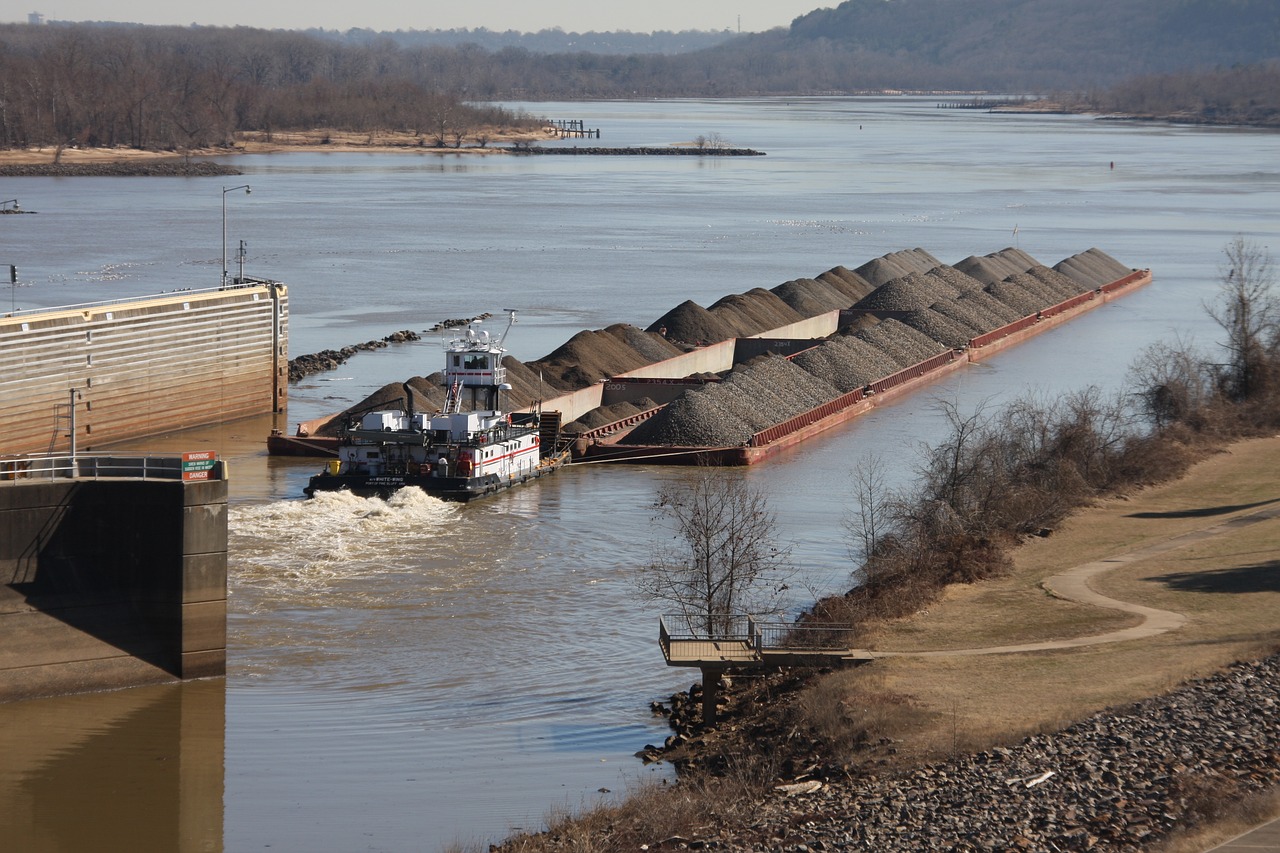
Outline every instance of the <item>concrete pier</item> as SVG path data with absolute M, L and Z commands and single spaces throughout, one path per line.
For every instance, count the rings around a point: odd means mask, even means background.
M 224 462 L 216 462 L 196 480 L 183 480 L 182 461 L 176 458 L 136 457 L 63 457 L 64 464 L 42 471 L 30 461 L 0 460 L 0 638 L 0 701 L 114 688 L 226 674 L 227 485 Z

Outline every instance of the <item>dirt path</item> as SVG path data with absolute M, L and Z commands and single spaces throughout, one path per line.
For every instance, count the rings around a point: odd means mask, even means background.
M 1135 550 L 1077 566 L 1044 579 L 1039 585 L 1051 596 L 1073 602 L 1137 615 L 1143 620 L 1135 626 L 1092 635 L 1040 642 L 945 650 L 904 652 L 870 651 L 865 654 L 872 659 L 895 657 L 931 658 L 1003 654 L 1077 648 L 1151 637 L 1181 628 L 1187 620 L 1184 614 L 1118 600 L 1095 591 L 1089 584 L 1090 580 L 1108 571 L 1238 531 L 1251 525 L 1280 517 L 1280 506 L 1273 505 L 1264 509 L 1231 518 L 1205 528 L 1188 532 Z

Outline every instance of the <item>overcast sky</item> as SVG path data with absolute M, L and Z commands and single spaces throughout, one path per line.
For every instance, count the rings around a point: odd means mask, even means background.
M 817 8 L 837 5 L 839 0 L 609 0 L 576 3 L 569 0 L 307 0 L 210 0 L 198 4 L 171 0 L 0 0 L 0 22 L 25 22 L 29 12 L 38 12 L 50 20 L 77 21 L 107 20 L 149 24 L 236 26 L 293 29 L 316 27 L 343 30 L 355 27 L 375 30 L 481 28 L 530 32 L 558 27 L 566 31 L 738 30 L 756 32 L 787 25 L 796 17 Z

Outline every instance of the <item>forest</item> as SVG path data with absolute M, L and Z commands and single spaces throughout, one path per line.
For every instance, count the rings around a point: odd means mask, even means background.
M 238 133 L 328 128 L 359 132 L 384 130 L 417 134 L 424 144 L 504 127 L 531 127 L 536 120 L 491 105 L 499 101 L 852 94 L 889 91 L 1057 94 L 1054 98 L 1072 108 L 1226 123 L 1275 124 L 1280 11 L 1272 0 L 1077 0 L 1068 6 L 1049 0 L 850 0 L 797 18 L 790 27 L 745 35 L 707 34 L 705 41 L 688 34 L 647 42 L 630 34 L 591 34 L 591 39 L 503 35 L 506 45 L 492 50 L 448 34 L 297 31 L 62 22 L 0 26 L 0 148 L 79 145 L 180 151 L 232 145 Z M 621 53 L 575 47 L 613 43 L 669 52 Z

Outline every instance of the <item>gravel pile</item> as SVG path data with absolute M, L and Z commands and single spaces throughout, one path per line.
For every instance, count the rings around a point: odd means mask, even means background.
M 1070 257 L 1053 266 L 1055 270 L 1069 277 L 1087 289 L 1094 289 L 1123 277 L 1133 271 L 1097 248 L 1092 248 L 1084 252 Z
M 746 443 L 753 434 L 811 409 L 839 395 L 835 385 L 809 374 L 780 356 L 764 356 L 740 367 L 729 374 L 724 381 L 686 392 L 656 415 L 641 424 L 619 443 L 629 445 L 708 446 L 738 446 Z
M 1065 297 L 1061 297 L 1050 287 L 1029 272 L 1025 272 L 1008 277 L 1004 283 L 1016 285 L 1034 299 L 1036 303 L 1036 311 L 1062 301 Z
M 869 294 L 875 288 L 873 284 L 857 273 L 842 266 L 837 266 L 818 276 L 818 280 L 838 288 L 848 297 L 850 305 Z
M 1042 299 L 1029 292 L 1019 284 L 1010 280 L 997 282 L 988 286 L 985 291 L 1018 313 L 1019 317 L 1023 317 L 1036 314 L 1045 304 Z
M 940 278 L 957 291 L 962 294 L 982 291 L 986 284 L 952 266 L 943 264 L 929 271 L 929 275 Z
M 971 256 L 954 265 L 956 269 L 980 281 L 985 285 L 990 285 L 1027 270 L 1039 264 L 1034 258 L 1018 249 L 1008 248 L 982 257 Z
M 798 279 L 773 287 L 771 292 L 800 315 L 807 317 L 811 317 L 833 310 L 848 308 L 857 299 L 850 299 L 843 290 L 827 282 L 810 279 Z
M 646 331 L 662 334 L 664 329 L 666 339 L 675 342 L 694 345 L 714 343 L 734 336 L 732 329 L 721 319 L 691 300 L 687 300 L 665 314 L 646 329 Z
M 882 351 L 901 368 L 916 364 L 948 349 L 943 344 L 912 328 L 896 320 L 888 319 L 873 327 L 859 331 L 853 336 Z
M 792 362 L 809 373 L 832 383 L 841 394 L 859 389 L 900 369 L 899 365 L 882 350 L 855 336 L 839 334 L 820 345 L 793 357 Z
M 887 254 L 871 261 L 857 268 L 856 273 L 872 285 L 878 287 L 892 280 L 906 276 L 913 272 L 925 273 L 943 263 L 923 249 L 917 248 Z
M 1008 321 L 1001 319 L 1009 310 L 995 299 L 990 300 L 1002 309 L 999 315 L 993 314 L 989 306 L 981 303 L 974 299 L 972 294 L 965 294 L 966 298 L 936 303 L 931 306 L 932 310 L 959 324 L 964 328 L 971 331 L 971 338 L 1002 325 Z
M 602 380 L 621 375 L 653 361 L 647 354 L 638 351 L 628 343 L 625 327 L 618 325 L 607 330 L 581 331 L 549 355 L 526 365 L 536 372 L 541 371 L 547 384 L 558 390 L 571 391 L 594 384 Z M 645 345 L 645 349 L 666 358 L 680 353 L 674 346 L 664 348 L 660 336 L 654 335 Z
M 719 300 L 708 309 L 709 313 L 724 323 L 732 332 L 731 337 L 747 337 L 806 319 L 771 291 L 755 288 L 745 293 L 728 295 Z
M 1013 322 L 1025 315 L 1000 300 L 985 290 L 972 293 L 966 293 L 957 300 L 957 304 L 967 308 L 971 306 L 975 308 L 984 316 L 990 317 L 995 324 L 993 328 Z
M 901 322 L 951 349 L 958 349 L 967 345 L 970 339 L 981 333 L 974 328 L 963 324 L 931 308 L 925 308 L 912 311 L 903 316 Z
M 1274 657 L 1235 665 L 1224 673 L 1189 683 L 1165 695 L 1119 709 L 1102 712 L 1058 732 L 1032 736 L 1011 747 L 1001 747 L 918 768 L 900 776 L 811 783 L 812 791 L 789 796 L 780 790 L 756 804 L 750 824 L 717 829 L 712 821 L 703 835 L 682 840 L 691 848 L 728 851 L 808 851 L 831 850 L 902 851 L 936 850 L 1135 851 L 1153 848 L 1179 825 L 1203 816 L 1204 809 L 1263 791 L 1280 782 L 1280 659 Z
M 642 330 L 635 326 L 627 324 L 615 324 L 607 327 L 604 331 L 612 335 L 634 351 L 648 363 L 662 361 L 683 354 L 682 350 L 658 334 Z
M 960 293 L 941 279 L 917 272 L 889 281 L 858 302 L 854 307 L 862 310 L 907 311 L 926 308 L 937 301 L 955 299 Z
M 1095 288 L 1084 286 L 1067 276 L 1053 269 L 1039 264 L 1029 270 L 1028 274 L 1041 281 L 1054 292 L 1060 295 L 1059 302 L 1068 299 Z

